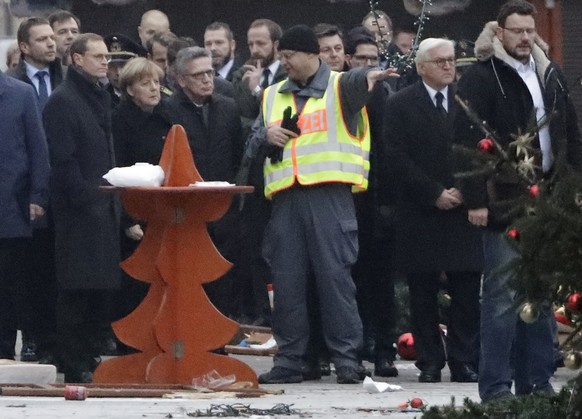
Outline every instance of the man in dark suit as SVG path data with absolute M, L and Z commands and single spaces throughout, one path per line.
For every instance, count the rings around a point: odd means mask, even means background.
M 51 96 L 44 110 L 43 117 L 49 145 L 52 169 L 51 182 L 52 206 L 55 228 L 57 282 L 59 289 L 57 308 L 58 360 L 65 375 L 65 382 L 92 382 L 92 372 L 97 364 L 94 357 L 98 355 L 94 344 L 108 312 L 106 304 L 110 292 L 120 286 L 119 216 L 120 208 L 114 196 L 98 189 L 104 182 L 102 176 L 115 165 L 111 129 L 110 95 L 99 81 L 107 75 L 109 53 L 102 37 L 91 33 L 79 35 L 71 46 L 71 62 L 66 79 Z
M 280 64 L 278 57 L 278 44 L 282 34 L 282 28 L 275 22 L 268 19 L 257 19 L 251 23 L 247 35 L 247 41 L 251 58 L 248 62 L 236 71 L 232 81 L 235 93 L 235 99 L 241 110 L 241 116 L 243 120 L 243 127 L 249 131 L 259 113 L 260 104 L 263 90 L 268 86 L 282 80 L 286 77 L 286 73 Z
M 454 182 L 451 161 L 452 119 L 456 108 L 452 84 L 455 76 L 454 45 L 451 40 L 428 38 L 420 44 L 416 57 L 416 66 L 422 80 L 406 88 L 388 99 L 384 116 L 384 136 L 388 144 L 385 165 L 390 175 L 398 180 L 397 215 L 394 252 L 396 269 L 408 275 L 412 330 L 417 353 L 416 366 L 421 370 L 419 382 L 441 382 L 441 370 L 448 359 L 452 382 L 476 382 L 478 377 L 474 370 L 479 326 L 479 292 L 482 263 L 480 235 L 478 230 L 469 224 L 462 197 Z M 446 340 L 446 359 L 440 330 L 437 297 L 444 271 L 446 275 L 446 285 L 452 298 Z
M 263 232 L 270 216 L 271 204 L 264 197 L 263 163 L 265 154 L 249 162 L 248 178 L 245 182 L 255 187 L 253 194 L 245 196 L 242 214 L 242 237 L 245 243 L 242 249 L 245 253 L 244 262 L 248 263 L 246 281 L 250 284 L 243 289 L 251 291 L 241 297 L 247 303 L 241 303 L 245 315 L 250 316 L 255 323 L 262 325 L 270 325 L 270 308 L 266 286 L 271 280 L 270 272 L 261 254 Z M 282 33 L 281 27 L 274 21 L 267 19 L 258 19 L 252 22 L 247 33 L 247 42 L 251 58 L 246 64 L 237 70 L 233 76 L 234 97 L 240 110 L 244 138 L 248 137 L 252 125 L 259 114 L 262 93 L 265 88 L 286 78 L 286 72 L 280 64 L 278 56 L 278 46 Z
M 200 47 L 188 47 L 179 51 L 174 64 L 176 78 L 180 88 L 166 101 L 168 114 L 172 123 L 182 125 L 186 131 L 197 169 L 204 180 L 233 182 L 237 168 L 241 158 L 243 147 L 238 109 L 233 99 L 214 92 L 214 70 L 212 66 L 211 53 L 207 50 Z M 238 228 L 238 212 L 232 208 L 225 216 L 209 226 L 210 235 L 220 252 L 236 266 L 217 281 L 206 284 L 204 288 L 213 304 L 226 316 L 233 316 L 233 293 L 235 289 L 240 248 L 240 244 L 237 236 Z
M 39 109 L 42 110 L 52 91 L 59 85 L 63 78 L 61 65 L 59 60 L 56 55 L 56 43 L 54 39 L 54 33 L 49 21 L 43 18 L 32 17 L 21 22 L 17 34 L 17 40 L 19 48 L 21 52 L 21 59 L 17 67 L 7 74 L 33 86 L 39 99 L 38 102 Z
M 55 330 L 55 317 L 56 283 L 54 271 L 54 234 L 50 210 L 48 215 L 33 222 L 33 239 L 27 242 L 27 252 L 30 258 L 26 267 L 27 273 L 24 277 L 26 294 L 25 303 L 21 309 L 23 340 L 20 360 L 34 362 L 32 361 L 50 362 L 50 353 Z M 31 17 L 21 22 L 17 34 L 17 40 L 21 55 L 21 59 L 17 67 L 7 74 L 33 86 L 38 98 L 36 104 L 41 112 L 53 90 L 61 83 L 63 78 L 61 62 L 58 55 L 54 32 L 48 21 L 43 18 Z
M 233 33 L 229 25 L 223 22 L 214 22 L 206 27 L 204 35 L 204 47 L 212 53 L 212 64 L 217 76 L 231 82 L 235 71 L 241 66 L 235 54 L 236 48 L 236 42 L 234 39 Z
M 345 45 L 343 33 L 338 26 L 326 23 L 318 23 L 313 29 L 317 36 L 320 47 L 320 58 L 327 63 L 331 70 L 340 72 L 348 70 L 346 59 Z
M 56 44 L 56 56 L 61 60 L 61 64 L 66 67 L 68 65 L 70 56 L 68 53 L 72 43 L 80 33 L 81 22 L 75 15 L 68 11 L 60 10 L 49 15 L 48 20 L 54 32 L 54 37 Z
M 45 135 L 42 126 L 35 93 L 32 87 L 22 82 L 9 77 L 0 72 L 0 137 L 2 141 L 0 148 L 0 221 L 0 359 L 14 359 L 17 328 L 17 315 L 21 310 L 22 303 L 29 304 L 28 300 L 23 302 L 19 300 L 26 276 L 24 269 L 30 255 L 26 241 L 32 234 L 32 223 L 43 216 L 48 203 L 49 161 Z
M 354 196 L 359 227 L 358 234 L 360 249 L 353 273 L 357 289 L 358 307 L 362 319 L 364 334 L 364 345 L 361 357 L 375 363 L 374 376 L 395 377 L 399 374 L 393 363 L 396 353 L 394 346 L 397 337 L 395 333 L 395 291 L 394 287 L 395 275 L 392 268 L 392 257 L 384 251 L 390 244 L 393 237 L 392 230 L 394 197 L 393 178 L 380 178 L 378 174 L 379 163 L 383 160 L 382 154 L 385 150 L 383 132 L 384 108 L 388 97 L 394 93 L 388 80 L 384 80 L 374 90 L 366 105 L 370 123 L 371 140 L 369 186 L 367 191 Z M 348 32 L 345 42 L 346 61 L 350 68 L 377 66 L 380 60 L 378 47 L 374 35 L 363 26 L 358 26 Z

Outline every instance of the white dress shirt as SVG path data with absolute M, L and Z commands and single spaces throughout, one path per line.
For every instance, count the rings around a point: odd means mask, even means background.
M 536 113 L 536 119 L 538 124 L 545 119 L 546 114 L 544 102 L 539 80 L 537 76 L 535 62 L 531 54 L 529 61 L 526 65 L 512 57 L 510 62 L 525 83 L 530 93 Z M 538 133 L 542 158 L 542 169 L 545 173 L 551 168 L 553 161 L 553 156 L 549 128 L 549 124 L 545 124 L 540 128 Z
M 431 99 L 435 107 L 437 106 L 436 93 L 441 92 L 444 96 L 442 104 L 447 113 L 449 109 L 448 104 L 448 86 L 446 86 L 442 89 L 438 91 L 433 88 L 427 84 L 423 81 L 423 83 L 428 92 Z

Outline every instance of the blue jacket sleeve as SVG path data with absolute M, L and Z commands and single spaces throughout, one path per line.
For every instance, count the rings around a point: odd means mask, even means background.
M 49 183 L 50 169 L 48 149 L 45 133 L 42 125 L 40 113 L 36 100 L 36 96 L 32 87 L 26 89 L 26 95 L 24 96 L 25 106 L 24 122 L 25 132 L 25 139 L 28 155 L 30 171 L 30 177 L 31 191 L 30 202 L 47 209 L 49 198 Z

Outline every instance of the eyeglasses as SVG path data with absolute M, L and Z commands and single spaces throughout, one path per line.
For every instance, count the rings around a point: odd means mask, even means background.
M 506 30 L 516 35 L 520 35 L 524 34 L 524 33 L 528 35 L 532 35 L 536 33 L 536 29 L 534 28 L 503 28 L 503 30 Z
M 433 63 L 442 68 L 444 68 L 446 64 L 447 64 L 454 67 L 456 59 L 451 57 L 449 58 L 439 58 L 439 59 L 424 61 L 426 62 Z
M 198 71 L 200 72 L 192 73 L 184 73 L 183 76 L 188 76 L 196 80 L 203 80 L 207 77 L 211 78 L 211 80 L 214 76 L 214 71 L 215 70 L 211 69 L 210 70 Z
M 359 61 L 368 62 L 373 65 L 377 64 L 379 62 L 379 58 L 378 56 L 364 55 L 354 55 L 353 58 Z

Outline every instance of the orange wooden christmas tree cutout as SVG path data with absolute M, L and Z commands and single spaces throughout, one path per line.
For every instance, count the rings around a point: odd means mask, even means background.
M 104 361 L 95 372 L 94 381 L 98 383 L 142 383 L 191 385 L 193 379 L 215 370 L 222 376 L 235 375 L 237 381 L 248 381 L 257 386 L 256 376 L 252 369 L 242 362 L 229 357 L 208 352 L 226 345 L 238 330 L 238 324 L 224 316 L 212 305 L 201 285 L 217 279 L 230 269 L 231 264 L 222 257 L 212 242 L 206 227 L 206 223 L 220 218 L 229 209 L 234 193 L 251 192 L 251 187 L 188 187 L 193 183 L 202 179 L 195 166 L 184 129 L 176 124 L 168 134 L 160 162 L 165 174 L 164 185 L 158 188 L 124 188 L 120 192 L 126 210 L 134 217 L 147 223 L 144 238 L 134 254 L 122 263 L 122 268 L 134 278 L 150 283 L 150 289 L 144 301 L 128 316 L 114 323 L 113 327 L 118 339 L 141 352 Z

